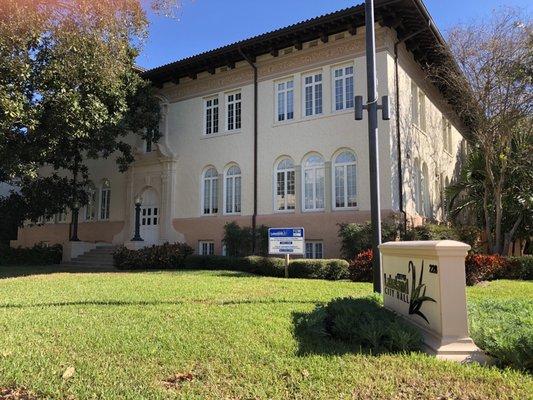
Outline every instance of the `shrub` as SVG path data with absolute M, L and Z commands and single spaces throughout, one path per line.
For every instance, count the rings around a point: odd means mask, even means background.
M 514 257 L 507 257 L 509 268 L 507 279 L 512 279 L 533 280 L 533 255 L 526 255 L 528 256 Z
M 403 240 L 460 240 L 458 233 L 454 228 L 450 226 L 431 223 L 427 223 L 423 225 L 417 226 L 408 230 Z
M 381 306 L 379 297 L 373 296 L 365 298 L 349 298 L 335 299 L 324 306 L 320 306 L 314 311 L 319 318 L 310 318 L 308 328 L 315 332 L 320 332 L 334 339 L 345 342 L 356 348 L 364 350 L 369 350 L 373 353 L 415 351 L 420 349 L 422 344 L 422 338 L 418 330 L 403 320 L 397 315 Z
M 531 301 L 525 300 L 491 300 L 469 303 L 470 325 L 470 332 L 473 339 L 478 346 L 495 359 L 500 366 L 508 366 L 533 372 L 533 307 Z
M 230 222 L 225 224 L 223 242 L 226 247 L 226 252 L 228 256 L 235 257 L 242 257 L 252 255 L 253 241 L 256 240 L 256 251 L 259 255 L 268 256 L 268 228 L 263 225 L 256 228 L 255 239 L 251 227 L 241 227 L 235 222 Z
M 349 277 L 349 273 L 348 269 L 349 265 L 347 261 L 339 259 L 298 259 L 290 262 L 289 267 L 289 276 L 296 278 L 305 278 L 320 279 L 335 280 L 346 279 Z
M 60 244 L 52 245 L 48 245 L 44 243 L 39 243 L 30 248 L 24 248 L 20 247 L 16 248 L 12 248 L 8 246 L 0 246 L 0 265 L 35 265 L 58 264 L 62 262 L 62 247 Z
M 466 256 L 465 265 L 466 285 L 473 285 L 483 281 L 492 280 L 504 277 L 503 275 L 508 263 L 504 257 L 497 255 L 471 254 Z
M 167 243 L 157 246 L 156 245 L 137 250 L 130 250 L 120 246 L 113 254 L 114 264 L 118 269 L 125 269 L 129 270 L 136 269 L 168 269 L 183 268 L 185 263 L 185 259 L 193 253 L 193 249 L 185 243 L 178 243 L 172 244 Z
M 360 253 L 350 262 L 349 267 L 349 277 L 352 281 L 361 282 L 373 282 L 373 267 L 372 262 L 373 258 L 373 254 L 371 248 Z
M 360 224 L 355 223 L 345 224 L 339 224 L 339 229 L 338 234 L 341 241 L 341 256 L 347 260 L 353 260 L 356 256 L 358 254 L 367 249 L 372 247 L 372 231 L 371 222 Z M 383 242 L 392 241 L 396 239 L 399 229 L 399 223 L 394 219 L 389 219 L 382 222 L 382 238 Z

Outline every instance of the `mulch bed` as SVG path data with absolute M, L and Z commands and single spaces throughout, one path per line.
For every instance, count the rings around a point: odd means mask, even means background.
M 15 388 L 4 387 L 0 387 L 0 400 L 38 400 L 38 397 L 23 387 Z

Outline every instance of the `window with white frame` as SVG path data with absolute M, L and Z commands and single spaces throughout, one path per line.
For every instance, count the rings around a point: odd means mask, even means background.
M 110 217 L 110 199 L 111 191 L 110 184 L 109 180 L 105 179 L 102 184 L 100 192 L 100 220 L 108 220 Z
M 333 69 L 334 110 L 338 111 L 348 109 L 354 107 L 354 66 L 344 66 Z
M 275 171 L 276 192 L 275 197 L 275 207 L 277 211 L 287 211 L 294 210 L 296 201 L 295 196 L 295 170 L 293 161 L 289 158 L 284 158 L 278 162 Z
M 277 107 L 277 121 L 280 122 L 294 119 L 294 80 L 286 80 L 288 81 L 280 82 L 276 83 L 276 89 L 277 97 L 276 95 Z
M 202 213 L 205 215 L 212 215 L 218 213 L 218 173 L 215 168 L 211 167 L 204 172 L 203 177 L 203 183 L 202 188 L 203 192 L 202 197 Z
M 416 212 L 420 215 L 422 215 L 422 196 L 421 191 L 422 181 L 422 177 L 420 161 L 415 158 L 413 171 L 414 183 L 414 196 L 415 206 Z
M 198 251 L 199 255 L 214 255 L 214 242 L 212 241 L 199 241 L 199 247 Z
M 322 259 L 323 257 L 323 242 L 321 241 L 306 241 L 305 244 L 306 251 L 305 254 L 305 258 L 310 259 Z
M 87 189 L 88 204 L 85 207 L 85 221 L 93 221 L 96 219 L 97 207 L 97 193 L 96 188 L 91 183 Z
M 424 93 L 419 89 L 418 92 L 418 103 L 419 107 L 418 114 L 418 127 L 424 132 L 426 132 L 427 125 L 426 120 L 427 116 L 426 115 L 426 97 Z
M 319 155 L 311 155 L 304 161 L 303 180 L 304 193 L 303 210 L 323 210 L 325 206 L 325 167 L 323 158 Z
M 225 176 L 225 214 L 235 214 L 241 212 L 241 171 L 238 165 L 234 165 L 227 169 Z
M 57 214 L 56 215 L 56 222 L 59 223 L 66 223 L 67 221 L 67 213 L 68 212 L 64 211 Z
M 215 134 L 219 132 L 219 101 L 217 96 L 212 98 L 206 99 L 204 101 L 204 109 L 205 121 L 204 132 L 206 135 Z
M 241 128 L 241 95 L 240 91 L 235 93 L 227 94 L 226 99 L 227 123 L 227 131 L 240 130 Z
M 421 197 L 421 207 L 422 215 L 426 217 L 431 217 L 431 205 L 430 201 L 429 180 L 429 176 L 428 167 L 425 161 L 422 166 L 421 183 L 420 187 Z
M 323 108 L 322 103 L 323 99 L 322 92 L 322 73 L 318 73 L 304 77 L 304 88 L 303 86 L 304 94 L 304 104 L 305 116 L 311 116 L 315 115 L 322 114 Z
M 344 208 L 355 207 L 357 206 L 356 197 L 356 156 L 350 151 L 344 151 L 335 157 L 333 169 L 334 179 L 334 197 L 335 203 L 334 208 Z

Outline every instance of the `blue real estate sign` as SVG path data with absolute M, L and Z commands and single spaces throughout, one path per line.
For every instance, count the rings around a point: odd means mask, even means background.
M 304 240 L 305 240 L 304 228 L 298 227 L 300 228 L 271 228 L 268 230 L 269 242 L 269 254 L 284 254 L 303 255 L 305 248 Z

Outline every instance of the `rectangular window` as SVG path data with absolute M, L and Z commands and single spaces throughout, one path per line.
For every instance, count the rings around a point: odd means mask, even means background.
M 227 95 L 227 131 L 240 130 L 241 128 L 241 93 L 240 92 Z
M 419 126 L 419 102 L 418 89 L 414 81 L 411 81 L 411 113 L 412 123 L 417 126 Z
M 212 241 L 200 241 L 199 244 L 199 255 L 204 255 L 206 256 L 210 255 L 214 255 L 214 242 Z
M 419 89 L 419 102 L 418 100 L 419 108 L 418 114 L 419 128 L 424 132 L 426 132 L 426 98 L 425 94 L 421 91 Z
M 305 245 L 306 249 L 306 251 L 305 258 L 310 259 L 322 259 L 323 257 L 323 243 L 320 241 L 306 241 Z
M 280 211 L 291 210 L 295 209 L 295 170 L 286 170 L 284 171 L 278 171 L 276 175 L 277 175 L 276 184 L 276 208 Z
M 205 100 L 204 106 L 205 112 L 205 128 L 204 132 L 206 135 L 215 134 L 219 132 L 219 104 L 218 97 Z
M 288 120 L 292 120 L 294 117 L 294 80 L 289 80 L 285 82 L 281 82 L 276 84 L 277 100 L 277 121 L 279 122 Z
M 322 74 L 320 73 L 304 77 L 304 95 L 303 93 L 304 102 L 305 116 L 309 116 L 322 114 Z
M 348 109 L 354 107 L 354 70 L 353 66 L 348 66 L 334 69 L 333 74 L 334 102 L 334 110 L 338 111 Z

